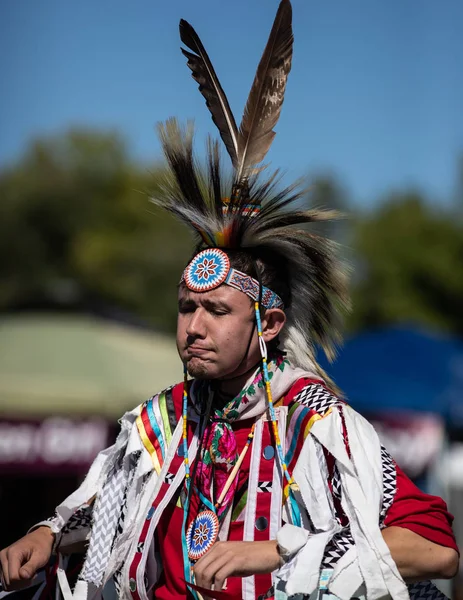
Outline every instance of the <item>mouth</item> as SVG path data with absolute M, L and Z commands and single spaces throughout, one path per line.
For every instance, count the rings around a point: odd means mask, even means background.
M 201 346 L 189 345 L 191 346 L 187 346 L 186 350 L 189 355 L 194 356 L 201 356 L 210 352 L 211 352 L 211 350 L 207 348 L 199 347 Z

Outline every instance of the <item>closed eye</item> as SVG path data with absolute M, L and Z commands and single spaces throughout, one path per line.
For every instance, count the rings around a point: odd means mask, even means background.
M 179 303 L 178 310 L 179 313 L 184 314 L 190 313 L 195 311 L 196 309 L 196 305 L 192 303 Z
M 217 316 L 221 316 L 232 313 L 229 306 L 222 302 L 204 301 L 204 307 L 212 314 Z

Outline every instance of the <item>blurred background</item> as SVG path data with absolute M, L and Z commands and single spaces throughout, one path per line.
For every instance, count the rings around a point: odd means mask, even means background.
M 154 124 L 171 116 L 196 119 L 198 155 L 203 155 L 203 139 L 215 129 L 179 49 L 178 19 L 190 20 L 200 34 L 239 119 L 278 4 L 277 0 L 191 1 L 113 0 L 66 2 L 59 0 L 2 0 L 0 10 L 0 547 L 9 544 L 35 522 L 52 513 L 54 505 L 77 486 L 95 454 L 114 440 L 119 416 L 165 386 L 182 378 L 175 348 L 176 285 L 191 248 L 189 232 L 149 204 L 148 197 L 165 171 Z M 302 176 L 309 185 L 305 204 L 338 208 L 350 217 L 328 229 L 352 265 L 353 312 L 345 321 L 346 343 L 336 363 L 326 366 L 353 405 L 372 420 L 395 458 L 420 487 L 443 496 L 456 516 L 455 531 L 463 546 L 463 156 L 462 3 L 406 0 L 373 3 L 368 0 L 313 2 L 294 0 L 295 55 L 284 106 L 269 160 L 284 171 L 285 183 Z M 462 597 L 461 583 L 453 582 L 453 598 Z

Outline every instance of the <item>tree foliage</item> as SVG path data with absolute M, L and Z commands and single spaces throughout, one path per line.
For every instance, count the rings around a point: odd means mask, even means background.
M 355 329 L 400 322 L 412 322 L 463 334 L 463 224 L 457 210 L 450 208 L 434 207 L 417 193 L 392 194 L 392 195 L 372 213 L 361 217 L 356 226 L 353 243 L 357 258 L 357 265 L 353 287 L 354 307 L 350 325 Z
M 13 310 L 21 307 L 56 306 L 136 317 L 162 330 L 173 331 L 176 317 L 176 284 L 191 250 L 190 233 L 172 218 L 149 203 L 147 191 L 154 191 L 166 172 L 159 164 L 149 171 L 131 163 L 123 139 L 114 134 L 80 130 L 34 143 L 18 163 L 0 174 L 0 311 Z M 368 212 L 353 214 L 354 218 L 323 228 L 322 232 L 340 241 L 345 247 L 344 253 L 353 263 L 353 312 L 348 322 L 349 328 L 355 330 L 396 322 L 416 322 L 463 334 L 463 162 L 454 207 L 442 211 L 418 193 L 392 194 Z M 308 205 L 333 208 L 351 214 L 347 193 L 331 175 L 312 178 L 307 198 Z
M 123 141 L 115 135 L 81 131 L 72 131 L 64 136 L 36 142 L 18 164 L 0 175 L 0 250 L 2 257 L 0 269 L 0 309 L 49 305 L 68 306 L 72 308 L 121 312 L 136 315 L 162 329 L 173 330 L 176 313 L 176 286 L 191 244 L 188 232 L 170 217 L 150 205 L 146 191 L 155 189 L 160 177 L 166 176 L 161 167 L 157 167 L 151 172 L 136 167 L 129 161 Z

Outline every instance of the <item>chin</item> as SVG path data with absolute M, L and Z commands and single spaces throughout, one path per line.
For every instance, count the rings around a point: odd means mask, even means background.
M 187 369 L 190 376 L 197 379 L 207 379 L 213 377 L 211 373 L 211 368 L 205 362 L 200 359 L 192 358 L 187 363 Z

